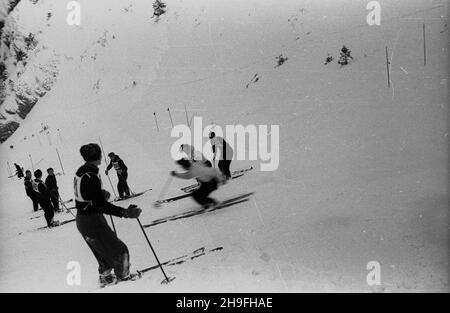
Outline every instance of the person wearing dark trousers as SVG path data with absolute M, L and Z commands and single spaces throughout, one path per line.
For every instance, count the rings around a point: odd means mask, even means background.
M 51 199 L 50 194 L 44 182 L 41 180 L 42 176 L 42 171 L 38 169 L 34 173 L 35 178 L 32 182 L 33 189 L 37 194 L 38 201 L 41 207 L 43 208 L 46 221 L 49 228 L 60 225 L 53 220 L 54 216 L 54 209 L 51 203 Z
M 32 201 L 33 205 L 33 211 L 36 212 L 38 211 L 39 207 L 38 196 L 36 192 L 34 190 L 32 184 L 32 174 L 30 170 L 28 170 L 25 172 L 24 183 L 26 194 Z
M 182 179 L 189 179 L 196 178 L 200 185 L 200 187 L 194 191 L 191 195 L 196 202 L 205 208 L 218 203 L 215 199 L 209 197 L 210 193 L 217 189 L 219 184 L 223 182 L 223 179 L 220 174 L 216 169 L 207 166 L 201 162 L 192 162 L 187 159 L 182 159 L 175 162 L 178 164 L 187 172 L 182 173 L 178 173 L 174 171 L 171 172 L 171 175 Z
M 122 199 L 125 197 L 130 197 L 130 192 L 129 187 L 127 183 L 128 173 L 128 169 L 127 167 L 121 158 L 113 152 L 110 152 L 108 155 L 110 159 L 110 163 L 107 167 L 105 173 L 107 176 L 109 171 L 113 166 L 116 171 L 118 179 L 117 190 L 118 188 L 119 198 Z
M 231 178 L 230 166 L 233 158 L 233 150 L 231 146 L 220 136 L 216 136 L 214 132 L 210 132 L 209 137 L 212 148 L 213 156 L 213 160 L 215 162 L 218 151 L 220 151 L 220 158 L 218 162 L 218 167 L 220 171 L 225 177 L 227 180 Z
M 52 204 L 55 212 L 59 212 L 59 194 L 56 177 L 52 168 L 48 168 L 47 171 L 48 175 L 45 181 L 45 184 L 49 192 Z
M 119 281 L 134 280 L 140 277 L 139 272 L 135 273 L 130 273 L 129 251 L 127 247 L 117 236 L 109 226 L 103 214 L 111 215 L 122 218 L 138 218 L 142 210 L 135 205 L 131 205 L 126 209 L 114 205 L 108 201 L 110 194 L 106 190 L 102 189 L 102 184 L 99 172 L 99 167 L 101 163 L 101 149 L 96 143 L 90 143 L 81 147 L 79 151 L 86 163 L 78 169 L 74 178 L 74 183 L 75 203 L 77 211 L 76 222 L 77 228 L 91 250 L 98 263 L 99 279 L 101 286 L 117 283 Z

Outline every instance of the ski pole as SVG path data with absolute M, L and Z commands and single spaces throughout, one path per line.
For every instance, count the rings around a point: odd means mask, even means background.
M 162 282 L 163 283 L 167 283 L 171 282 L 174 278 L 171 278 L 169 279 L 164 271 L 162 266 L 153 248 L 145 231 L 141 223 L 139 218 L 136 218 L 143 233 L 145 237 L 147 242 L 150 247 L 161 270 L 165 278 Z
M 67 208 L 63 201 L 61 197 L 59 195 L 59 201 L 60 203 L 64 208 L 67 212 L 69 212 L 75 219 L 76 217 L 72 212 L 71 210 Z
M 167 192 L 168 189 L 172 181 L 173 177 L 174 176 L 170 175 L 169 176 L 164 185 L 159 195 L 157 200 L 159 200 L 163 198 Z M 162 205 L 156 202 L 152 205 L 154 205 L 154 207 L 159 207 Z
M 117 234 L 115 226 L 113 220 L 112 215 L 110 215 L 110 219 L 112 224 L 113 230 L 117 237 Z

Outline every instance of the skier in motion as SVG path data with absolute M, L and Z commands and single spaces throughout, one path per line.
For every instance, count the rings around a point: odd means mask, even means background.
M 213 161 L 214 163 L 219 149 L 220 153 L 220 158 L 218 163 L 218 167 L 221 172 L 227 180 L 231 178 L 230 167 L 233 156 L 233 150 L 229 144 L 221 137 L 216 135 L 214 132 L 210 132 L 209 137 L 212 148 L 213 156 Z
M 216 169 L 208 167 L 202 162 L 192 162 L 187 159 L 181 159 L 175 162 L 182 167 L 186 172 L 182 173 L 178 173 L 174 171 L 171 172 L 171 175 L 182 179 L 187 179 L 196 178 L 200 185 L 201 186 L 190 194 L 196 202 L 201 205 L 205 208 L 216 205 L 217 201 L 213 198 L 209 197 L 210 193 L 217 189 L 219 184 L 224 182 L 224 179 Z
M 118 179 L 118 182 L 117 187 L 119 195 L 119 199 L 123 199 L 131 196 L 128 184 L 127 183 L 128 173 L 128 169 L 127 167 L 121 158 L 113 152 L 109 152 L 108 156 L 111 160 L 105 172 L 107 176 L 109 171 L 113 166 L 116 171 Z
M 15 163 L 14 164 L 15 168 L 16 166 L 16 174 L 19 179 L 22 179 L 20 178 L 24 177 L 24 175 L 22 167 Z
M 103 189 L 98 167 L 101 163 L 101 149 L 96 143 L 90 143 L 81 147 L 79 151 L 86 163 L 78 169 L 74 178 L 74 191 L 75 195 L 77 212 L 76 221 L 77 228 L 96 258 L 98 263 L 99 279 L 101 286 L 114 284 L 120 281 L 135 280 L 140 278 L 140 273 L 130 273 L 129 251 L 127 247 L 109 227 L 103 214 L 108 214 L 123 218 L 138 218 L 142 210 L 135 205 L 131 205 L 126 209 L 114 205 L 108 201 L 110 193 Z M 111 272 L 114 268 L 114 274 Z

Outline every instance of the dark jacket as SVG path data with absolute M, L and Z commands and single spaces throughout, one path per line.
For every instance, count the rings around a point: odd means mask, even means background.
M 120 157 L 116 155 L 116 157 L 114 161 L 113 159 L 107 167 L 108 172 L 113 166 L 117 172 L 118 173 L 120 174 L 124 172 L 127 172 L 128 169 L 124 162 Z
M 35 191 L 38 199 L 40 201 L 46 202 L 50 201 L 50 199 L 51 197 L 48 189 L 43 181 L 39 179 L 34 179 L 34 182 L 32 182 L 32 185 L 37 185 L 37 192 L 33 186 L 33 191 Z
M 48 175 L 45 181 L 46 187 L 47 185 L 48 190 L 56 190 L 58 189 L 57 182 L 55 175 Z
M 105 198 L 104 193 L 99 175 L 99 170 L 97 166 L 86 164 L 77 169 L 75 180 L 79 179 L 79 189 L 80 195 L 77 196 L 78 189 L 75 182 L 75 199 L 80 197 L 87 201 L 83 202 L 76 200 L 75 203 L 78 214 L 91 214 L 95 213 L 112 215 L 120 217 L 123 217 L 125 209 L 114 205 L 108 202 Z
M 32 184 L 31 179 L 29 179 L 25 177 L 24 183 L 25 189 L 27 196 L 28 196 L 33 199 L 37 197 L 37 193 L 33 190 L 33 188 Z

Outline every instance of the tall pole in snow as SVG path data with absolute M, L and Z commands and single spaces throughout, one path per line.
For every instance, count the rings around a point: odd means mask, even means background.
M 57 129 L 60 141 L 60 143 L 62 143 L 62 139 L 59 127 L 58 129 Z
M 59 161 L 63 174 L 64 176 L 65 174 L 65 173 L 62 163 L 58 149 L 56 147 L 56 150 Z
M 172 127 L 173 129 L 174 126 L 171 114 L 169 107 L 167 110 L 169 115 Z
M 388 48 L 386 45 L 386 58 L 387 72 L 388 88 L 390 88 L 390 64 L 388 56 Z
M 159 132 L 158 122 L 157 121 L 156 113 L 154 111 L 154 117 L 157 130 Z
M 31 165 L 33 172 L 34 174 L 35 169 L 34 171 L 34 166 L 31 154 L 29 154 L 29 157 Z
M 12 173 L 11 168 L 9 162 L 7 162 L 8 176 L 11 177 L 12 175 Z
M 423 24 L 423 46 L 424 62 L 424 66 L 426 66 L 426 41 L 425 24 Z
M 49 137 L 49 132 L 46 133 L 49 143 L 50 147 L 52 145 L 50 135 Z
M 188 116 L 187 109 L 186 105 L 184 105 L 186 118 L 188 128 L 189 126 L 190 128 L 190 124 Z

